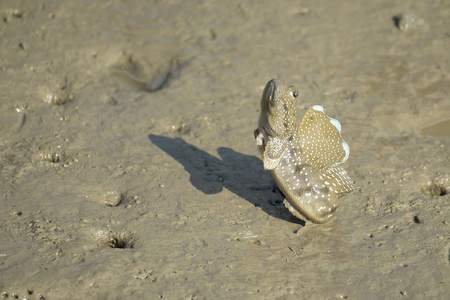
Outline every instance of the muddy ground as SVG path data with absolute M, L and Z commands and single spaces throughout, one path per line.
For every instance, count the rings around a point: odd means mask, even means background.
M 450 294 L 450 176 L 449 167 L 450 125 L 449 76 L 450 2 L 446 0 L 418 1 L 177 1 L 11 1 L 0 1 L 0 219 L 0 291 L 4 298 L 33 299 L 280 299 L 442 299 Z M 275 77 L 296 86 L 301 91 L 297 107 L 301 117 L 309 106 L 319 104 L 342 124 L 342 134 L 352 151 L 345 167 L 359 188 L 340 200 L 340 208 L 329 224 L 317 225 L 299 222 L 281 205 L 283 198 L 257 155 L 253 133 L 257 125 L 260 99 L 265 82 Z

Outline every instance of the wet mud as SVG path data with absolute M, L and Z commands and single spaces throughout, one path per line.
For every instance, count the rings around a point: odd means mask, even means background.
M 449 49 L 450 6 L 447 1 L 366 2 L 344 1 L 134 1 L 0 1 L 0 292 L 3 299 L 297 299 L 444 299 L 450 292 L 450 154 Z M 350 147 L 350 157 L 344 166 L 358 188 L 340 200 L 339 208 L 331 221 L 321 226 L 298 221 L 283 205 L 283 196 L 258 157 L 253 132 L 257 127 L 260 99 L 265 83 L 274 77 L 294 85 L 299 91 L 297 109 L 300 118 L 312 105 L 321 105 L 342 124 L 342 136 Z

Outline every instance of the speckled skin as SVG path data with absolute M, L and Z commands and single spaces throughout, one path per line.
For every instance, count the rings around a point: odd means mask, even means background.
M 294 87 L 285 85 L 280 81 L 273 79 L 266 84 L 261 101 L 261 110 L 258 127 L 255 131 L 256 144 L 264 164 L 264 168 L 271 171 L 275 180 L 285 196 L 285 206 L 298 218 L 318 223 L 327 223 L 337 209 L 339 197 L 350 192 L 354 189 L 354 185 L 344 169 L 339 165 L 347 160 L 349 153 L 349 148 L 340 135 L 340 123 L 336 120 L 328 117 L 321 106 L 313 106 L 308 110 L 299 126 L 297 124 L 297 115 L 295 105 L 298 92 Z
M 293 86 L 283 86 L 280 81 L 275 80 L 271 80 L 266 86 L 264 90 L 261 102 L 261 111 L 258 124 L 258 128 L 255 132 L 255 136 L 257 140 L 257 147 L 261 155 L 265 153 L 263 162 L 265 170 L 273 170 L 278 164 L 287 145 L 285 142 L 295 135 L 297 128 L 297 114 L 295 106 L 296 104 L 295 99 L 298 95 L 298 91 Z

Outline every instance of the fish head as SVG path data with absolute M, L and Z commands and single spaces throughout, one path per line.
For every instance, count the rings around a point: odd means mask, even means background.
M 283 139 L 289 139 L 294 134 L 297 129 L 297 123 L 296 100 L 299 94 L 298 90 L 294 87 L 290 85 L 287 85 L 280 81 L 272 78 L 266 85 L 261 100 L 261 109 L 258 127 L 259 131 L 268 137 L 277 137 Z

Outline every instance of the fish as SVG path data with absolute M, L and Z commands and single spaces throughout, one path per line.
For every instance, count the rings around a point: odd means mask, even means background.
M 349 158 L 350 148 L 341 135 L 341 125 L 339 121 L 328 116 L 322 106 L 314 105 L 308 109 L 298 125 L 297 120 L 296 100 L 300 93 L 294 86 L 285 84 L 281 80 L 273 79 L 265 85 L 260 104 L 260 114 L 258 122 L 258 127 L 254 132 L 258 152 L 263 161 L 264 170 L 270 170 L 275 181 L 285 197 L 284 203 L 286 207 L 293 215 L 301 220 L 321 224 L 328 222 L 338 209 L 338 198 L 350 193 L 355 189 L 355 185 L 345 169 L 341 165 Z

